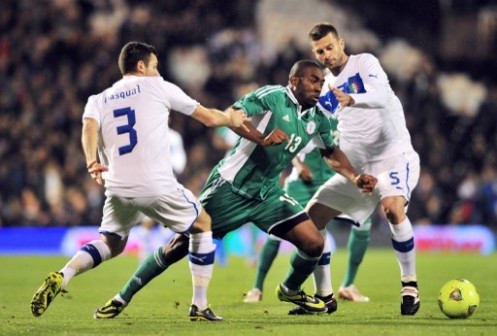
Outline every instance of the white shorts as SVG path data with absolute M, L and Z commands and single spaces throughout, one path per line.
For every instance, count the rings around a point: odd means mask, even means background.
M 107 196 L 103 209 L 103 217 L 99 232 L 117 234 L 123 239 L 129 235 L 131 228 L 143 219 L 145 215 L 178 233 L 182 233 L 188 231 L 200 214 L 201 206 L 199 202 L 189 190 L 179 186 L 177 189 L 165 195 L 154 196 L 150 197 L 135 197 Z
M 362 224 L 371 216 L 381 199 L 391 196 L 403 196 L 406 200 L 406 206 L 410 199 L 413 190 L 417 184 L 420 173 L 420 163 L 418 154 L 413 151 L 379 161 L 369 162 L 364 165 L 363 171 L 378 178 L 378 182 L 374 191 L 371 195 L 361 192 L 359 188 L 353 183 L 341 175 L 337 174 L 332 177 L 324 184 L 320 188 L 309 202 L 310 204 L 315 203 L 319 203 L 348 215 L 356 221 Z

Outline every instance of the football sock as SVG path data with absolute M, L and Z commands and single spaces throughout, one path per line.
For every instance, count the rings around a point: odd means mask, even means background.
M 331 247 L 329 239 L 327 237 L 326 229 L 324 229 L 319 231 L 323 237 L 325 242 L 323 252 L 313 273 L 313 277 L 315 289 L 315 293 L 320 296 L 325 297 L 331 295 L 333 292 L 331 281 L 331 272 L 330 268 L 331 256 Z
M 108 246 L 101 240 L 95 240 L 84 245 L 60 271 L 64 275 L 62 283 L 62 288 L 65 289 L 70 280 L 76 275 L 83 273 L 97 266 L 102 262 L 111 258 L 111 252 Z
M 314 270 L 320 258 L 321 257 L 309 257 L 303 252 L 297 249 L 295 249 L 291 256 L 290 261 L 291 266 L 286 278 L 283 283 L 284 287 L 288 289 L 287 294 L 292 295 L 296 294 L 301 288 L 301 286 L 309 276 Z
M 277 255 L 280 245 L 280 240 L 273 238 L 270 235 L 266 240 L 261 249 L 259 256 L 257 265 L 256 278 L 254 288 L 258 288 L 259 290 L 263 291 L 263 285 L 268 272 L 273 263 L 273 262 Z
M 418 288 L 417 281 L 401 281 L 402 285 L 402 287 L 408 287 L 406 286 Z
M 127 303 L 129 303 L 134 295 L 149 282 L 154 278 L 159 275 L 170 266 L 165 262 L 163 252 L 163 248 L 159 247 L 141 263 L 133 275 L 119 292 L 119 296 Z
M 345 287 L 349 286 L 355 282 L 356 275 L 368 247 L 370 239 L 370 235 L 371 219 L 368 219 L 359 230 L 356 226 L 352 226 L 347 245 L 349 255 L 348 258 L 348 265 L 343 283 L 344 288 Z
M 226 266 L 228 263 L 227 255 L 224 247 L 224 243 L 223 243 L 222 239 L 214 239 L 214 243 L 216 244 L 215 259 L 218 264 L 222 266 Z
M 138 253 L 139 261 L 142 262 L 145 260 L 150 253 L 152 242 L 152 228 L 147 227 L 144 225 L 140 225 L 136 230 L 138 234 L 137 235 L 140 241 L 140 248 Z
M 415 257 L 415 251 L 413 231 L 410 220 L 406 217 L 404 221 L 396 225 L 390 224 L 390 228 L 392 233 L 392 244 L 395 251 L 400 268 L 402 279 L 406 278 L 415 279 L 416 274 Z
M 254 224 L 250 223 L 252 224 L 249 224 L 250 236 L 250 243 L 247 262 L 253 266 L 254 266 L 254 263 L 257 259 L 257 240 L 258 234 L 260 229 Z
M 193 293 L 192 304 L 194 304 L 201 310 L 205 309 L 208 305 L 207 296 L 207 290 L 212 275 L 216 246 L 213 241 L 212 236 L 212 231 L 191 234 L 189 244 L 189 264 L 192 275 L 193 289 Z

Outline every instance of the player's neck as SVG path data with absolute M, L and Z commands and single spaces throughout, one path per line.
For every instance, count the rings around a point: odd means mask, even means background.
M 339 75 L 345 67 L 349 59 L 349 55 L 344 55 L 343 61 L 342 62 L 340 66 L 333 69 L 330 69 L 330 71 L 335 77 Z

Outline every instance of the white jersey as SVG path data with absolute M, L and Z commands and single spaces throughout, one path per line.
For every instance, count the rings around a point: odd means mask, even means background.
M 340 134 L 340 147 L 355 168 L 362 171 L 365 163 L 380 160 L 413 150 L 409 133 L 407 129 L 402 105 L 390 86 L 387 76 L 376 57 L 370 54 L 360 54 L 356 55 L 350 55 L 347 63 L 339 75 L 335 76 L 331 73 L 326 76 L 322 94 L 329 90 L 329 84 L 351 95 L 356 102 L 353 108 L 346 107 L 335 113 L 338 120 L 338 130 Z
M 193 99 L 177 86 L 158 77 L 126 76 L 101 93 L 90 97 L 86 105 L 83 117 L 95 119 L 100 125 L 99 153 L 101 162 L 109 167 L 109 171 L 103 174 L 107 196 L 114 195 L 126 197 L 144 197 L 162 195 L 177 187 L 178 183 L 173 173 L 170 155 L 170 146 L 168 120 L 170 111 L 174 110 L 187 115 L 191 115 L 199 103 Z

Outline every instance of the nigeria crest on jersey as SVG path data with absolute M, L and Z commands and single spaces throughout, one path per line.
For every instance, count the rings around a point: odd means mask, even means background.
M 306 126 L 306 132 L 310 135 L 314 133 L 316 129 L 316 125 L 315 121 L 309 121 Z

